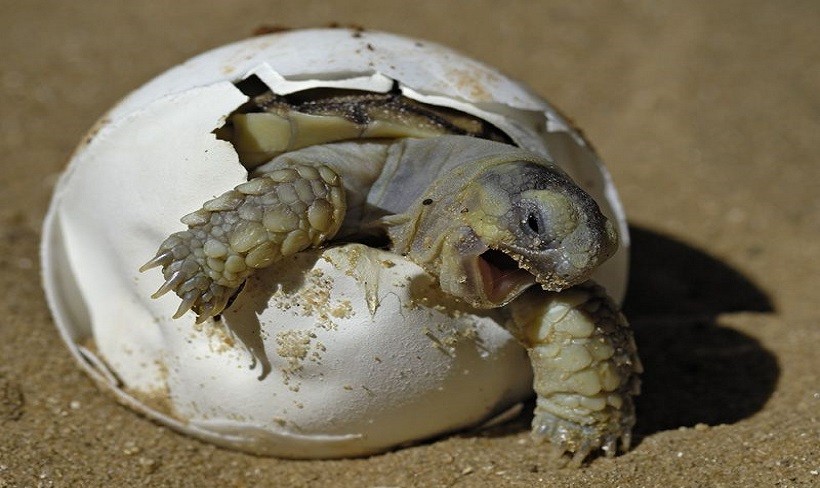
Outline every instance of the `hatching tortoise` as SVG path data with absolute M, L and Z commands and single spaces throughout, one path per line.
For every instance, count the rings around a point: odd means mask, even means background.
M 617 234 L 594 200 L 548 159 L 516 146 L 504 133 L 481 118 L 408 99 L 397 90 L 379 94 L 346 90 L 320 89 L 279 96 L 251 81 L 242 87 L 251 100 L 237 110 L 216 134 L 234 145 L 244 165 L 252 171 L 251 178 L 180 219 L 189 227 L 168 237 L 141 271 L 160 266 L 166 281 L 153 297 L 174 291 L 182 300 L 175 318 L 193 309 L 200 322 L 219 315 L 251 275 L 305 249 L 341 242 L 360 241 L 404 255 L 436 277 L 442 290 L 477 308 L 503 308 L 510 332 L 527 348 L 535 374 L 534 388 L 538 396 L 532 436 L 550 441 L 559 455 L 570 451 L 576 464 L 599 447 L 609 456 L 616 454 L 618 439 L 627 450 L 635 418 L 632 396 L 637 393 L 640 365 L 630 331 L 621 313 L 603 289 L 589 280 L 590 274 L 617 249 Z

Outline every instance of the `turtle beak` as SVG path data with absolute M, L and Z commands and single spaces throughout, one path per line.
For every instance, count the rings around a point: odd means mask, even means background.
M 516 261 L 504 252 L 490 248 L 471 232 L 470 246 L 463 246 L 459 249 L 458 272 L 441 273 L 441 277 L 457 275 L 462 279 L 448 281 L 442 281 L 442 287 L 451 294 L 458 296 L 478 308 L 494 308 L 506 305 L 527 288 L 536 283 L 536 278 L 534 274 L 521 267 Z
M 535 275 L 520 267 L 516 261 L 506 254 L 500 251 L 489 249 L 475 258 L 475 264 L 482 283 L 483 299 L 491 306 L 502 306 L 508 303 L 527 288 L 536 283 Z

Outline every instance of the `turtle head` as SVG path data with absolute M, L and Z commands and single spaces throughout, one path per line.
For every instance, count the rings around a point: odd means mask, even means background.
M 618 236 L 612 224 L 604 217 L 595 201 L 556 166 L 546 162 L 519 161 L 489 166 L 464 186 L 456 198 L 461 207 L 459 225 L 453 227 L 446 253 L 441 256 L 440 280 L 444 290 L 481 307 L 496 307 L 506 304 L 528 287 L 538 282 L 545 290 L 558 291 L 586 281 L 594 270 L 617 250 Z

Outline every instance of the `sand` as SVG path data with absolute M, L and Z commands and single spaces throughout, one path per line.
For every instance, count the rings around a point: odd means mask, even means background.
M 820 287 L 820 162 L 820 3 L 808 1 L 639 2 L 491 2 L 383 1 L 326 3 L 303 1 L 172 2 L 3 2 L 0 6 L 0 93 L 2 97 L 0 204 L 0 424 L 0 487 L 53 486 L 813 486 L 820 485 L 820 335 L 817 291 Z M 597 458 L 580 470 L 557 470 L 528 438 L 526 413 L 514 422 L 487 433 L 466 433 L 364 459 L 324 461 L 292 461 L 257 457 L 212 447 L 154 424 L 103 396 L 74 364 L 54 328 L 40 288 L 37 250 L 41 223 L 55 179 L 83 134 L 109 106 L 156 74 L 201 51 L 250 35 L 260 25 L 299 27 L 333 22 L 418 36 L 456 47 L 521 79 L 576 119 L 606 160 L 621 193 L 634 231 L 632 286 L 624 309 L 633 322 L 646 371 L 634 449 L 613 459 Z

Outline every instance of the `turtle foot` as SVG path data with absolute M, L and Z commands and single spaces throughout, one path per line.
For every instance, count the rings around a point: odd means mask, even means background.
M 607 296 L 604 289 L 591 283 L 557 293 L 545 293 L 537 289 L 528 291 L 512 304 L 513 325 L 508 326 L 527 347 L 534 371 L 534 389 L 538 396 L 533 423 L 533 438 L 550 441 L 561 458 L 564 453 L 572 453 L 569 466 L 578 466 L 589 455 L 600 448 L 608 457 L 616 455 L 619 439 L 623 450 L 629 448 L 632 427 L 635 422 L 634 396 L 639 393 L 641 367 L 631 329 L 615 303 Z
M 267 267 L 285 257 L 319 244 L 334 235 L 341 226 L 345 209 L 344 194 L 339 177 L 327 167 L 295 166 L 259 176 L 205 203 L 203 208 L 182 218 L 188 229 L 171 235 L 160 246 L 155 256 L 141 267 L 140 271 L 161 267 L 165 281 L 152 297 L 157 298 L 172 290 L 183 300 L 173 318 L 179 318 L 191 309 L 197 314 L 197 322 L 202 322 L 222 312 L 231 298 L 256 270 Z
M 614 457 L 618 451 L 619 440 L 621 451 L 625 452 L 629 449 L 631 442 L 631 427 L 620 428 L 621 426 L 602 431 L 595 425 L 586 425 L 559 417 L 549 412 L 537 412 L 533 420 L 531 436 L 537 443 L 550 442 L 552 458 L 561 459 L 567 467 L 579 467 L 588 456 L 598 449 L 602 450 L 606 457 Z

